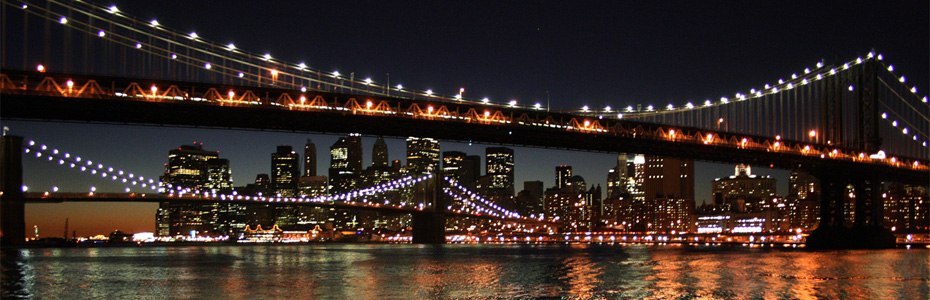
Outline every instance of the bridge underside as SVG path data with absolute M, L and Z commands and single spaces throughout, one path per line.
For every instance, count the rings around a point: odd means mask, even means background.
M 876 164 L 866 164 L 759 150 L 745 149 L 624 136 L 602 133 L 577 132 L 541 127 L 443 121 L 354 114 L 350 111 L 334 112 L 316 112 L 294 111 L 273 108 L 217 106 L 186 102 L 150 102 L 104 99 L 80 99 L 63 97 L 4 94 L 2 102 L 4 119 L 13 119 L 146 125 L 302 132 L 335 133 L 341 134 L 356 133 L 402 137 L 413 135 L 456 141 L 469 141 L 486 143 L 616 153 L 641 153 L 726 163 L 745 163 L 786 169 L 839 168 L 882 176 L 883 180 L 920 185 L 930 181 L 930 173 L 897 168 Z

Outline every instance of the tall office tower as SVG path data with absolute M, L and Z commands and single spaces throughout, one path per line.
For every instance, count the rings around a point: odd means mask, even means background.
M 634 201 L 645 201 L 645 190 L 644 186 L 646 177 L 647 177 L 645 173 L 647 165 L 645 155 L 641 154 L 635 154 L 633 160 L 633 179 L 631 182 L 629 189 L 631 194 Z
M 693 160 L 667 157 L 651 156 L 646 156 L 645 168 L 643 181 L 644 199 L 650 201 L 661 197 L 694 200 L 694 165 Z
M 439 141 L 432 138 L 428 138 L 408 137 L 406 141 L 407 165 L 414 176 L 429 174 L 439 170 L 440 164 L 439 150 L 440 146 Z
M 486 159 L 487 175 L 491 177 L 491 188 L 502 189 L 508 189 L 512 192 L 514 185 L 514 153 L 513 149 L 502 147 L 488 147 L 486 150 Z
M 372 158 L 372 166 L 377 167 L 388 167 L 388 149 L 385 141 L 382 136 L 379 136 L 375 143 L 373 147 Z
M 631 169 L 632 165 L 632 161 L 627 158 L 633 158 L 625 154 L 620 154 L 618 157 L 616 166 L 608 171 L 607 182 L 607 199 L 614 199 L 619 198 L 621 194 L 629 193 L 630 179 L 633 175 Z
M 271 179 L 273 190 L 273 197 L 292 197 L 297 196 L 299 177 L 299 170 L 300 162 L 299 155 L 288 145 L 282 145 L 277 147 L 277 151 L 271 155 Z M 275 224 L 282 227 L 289 227 L 297 224 L 298 220 L 298 206 L 291 204 L 273 205 L 275 220 Z
M 472 155 L 457 151 L 447 151 L 442 153 L 443 155 L 443 175 L 449 177 L 468 189 L 475 190 L 480 172 L 481 160 L 480 156 Z
M 462 169 L 462 175 L 460 183 L 473 191 L 476 191 L 477 184 L 478 182 L 478 178 L 481 177 L 481 164 L 482 158 L 478 155 L 468 155 L 463 159 L 461 167 Z
M 776 194 L 776 180 L 767 176 L 759 176 L 751 174 L 751 169 L 748 165 L 740 164 L 736 166 L 734 175 L 727 178 L 718 178 L 713 181 L 713 196 L 716 202 L 722 203 L 725 209 L 736 212 L 761 212 Z
M 351 134 L 340 139 L 330 147 L 331 161 L 331 165 L 329 169 L 330 191 L 333 194 L 343 193 L 351 190 L 356 184 L 362 170 L 362 157 L 361 140 L 359 134 Z
M 206 164 L 207 166 L 207 181 L 204 185 L 204 190 L 221 194 L 227 194 L 232 192 L 233 184 L 231 176 L 231 170 L 229 166 L 229 160 L 227 159 L 212 158 L 207 160 Z
M 273 196 L 288 197 L 292 197 L 296 195 L 299 179 L 299 155 L 288 145 L 282 145 L 277 147 L 277 151 L 271 154 L 271 179 L 274 192 Z
M 458 182 L 462 176 L 462 164 L 466 156 L 465 152 L 453 151 L 446 151 L 442 153 L 442 172 L 444 176 L 447 176 L 451 179 Z
M 165 189 L 165 193 L 177 193 L 186 189 L 195 190 L 202 190 L 210 186 L 208 161 L 218 158 L 218 152 L 203 150 L 201 143 L 193 145 L 184 145 L 176 149 L 170 150 L 165 173 L 160 179 Z M 215 204 L 179 203 L 168 201 L 162 201 L 156 214 L 156 231 L 159 236 L 172 236 L 193 234 L 198 235 L 206 235 L 213 234 L 213 227 L 211 223 Z
M 556 182 L 555 187 L 558 189 L 562 189 L 567 185 L 569 181 L 572 176 L 572 167 L 565 165 L 561 165 L 556 167 Z
M 544 190 L 544 186 L 542 181 L 525 181 L 523 190 L 519 192 L 515 200 L 517 206 L 516 211 L 522 215 L 526 216 L 533 215 L 538 215 L 543 213 L 543 205 L 542 198 Z
M 243 231 L 246 225 L 246 205 L 238 203 L 220 202 L 214 205 L 211 223 L 213 227 L 212 232 L 218 235 L 235 236 Z M 228 159 L 213 158 L 207 160 L 207 173 L 208 179 L 205 185 L 205 190 L 220 194 L 230 194 L 233 190 L 233 184 Z
M 317 153 L 315 145 L 310 139 L 307 139 L 304 150 L 304 176 L 317 176 Z
M 488 147 L 486 150 L 486 160 L 487 176 L 489 181 L 486 187 L 483 187 L 488 198 L 504 208 L 511 210 L 516 208 L 513 202 L 514 192 L 514 153 L 513 149 L 502 147 Z
M 615 206 L 619 209 L 615 214 L 621 223 L 635 231 L 655 231 L 660 228 L 657 222 L 670 219 L 678 220 L 693 210 L 694 192 L 694 165 L 692 160 L 636 154 L 633 158 L 632 169 L 628 167 L 627 172 L 632 174 L 632 180 L 627 181 L 627 188 L 630 192 L 631 200 L 618 201 Z M 686 228 L 686 226 L 678 227 L 677 222 L 675 228 Z M 662 216 L 656 213 L 661 209 Z M 691 221 L 682 220 L 685 224 Z M 675 209 L 669 210 L 670 206 Z

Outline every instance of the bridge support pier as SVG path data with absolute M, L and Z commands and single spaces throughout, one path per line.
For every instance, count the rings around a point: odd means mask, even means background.
M 412 225 L 413 229 L 412 238 L 412 242 L 418 244 L 443 244 L 446 242 L 445 233 L 445 213 L 448 201 L 443 190 L 445 181 L 438 171 L 433 173 L 433 177 L 425 182 L 418 191 L 417 194 L 422 203 L 428 204 L 425 210 L 412 214 Z
M 444 214 L 438 214 L 429 212 L 413 213 L 412 222 L 413 230 L 412 235 L 413 243 L 420 244 L 442 244 L 446 242 L 445 233 L 445 218 Z
M 25 202 L 22 189 L 23 177 L 22 157 L 23 149 L 23 138 L 18 136 L 1 136 L 0 141 L 0 235 L 0 246 L 20 246 L 25 244 L 25 229 L 24 206 Z
M 881 196 L 882 182 L 876 175 L 860 174 L 852 170 L 822 170 L 811 173 L 820 180 L 821 191 L 820 224 L 807 238 L 807 247 L 817 249 L 862 249 L 891 248 L 895 247 L 895 239 L 891 231 L 883 226 L 882 221 L 883 202 Z M 853 221 L 851 228 L 846 226 L 847 187 L 851 185 L 854 189 L 855 197 L 855 205 Z

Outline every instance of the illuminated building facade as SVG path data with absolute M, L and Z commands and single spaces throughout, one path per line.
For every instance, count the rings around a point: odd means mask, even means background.
M 438 171 L 440 166 L 440 145 L 438 140 L 431 138 L 408 137 L 406 141 L 407 164 L 411 174 L 415 176 L 430 174 L 434 171 Z
M 174 194 L 203 190 L 210 186 L 219 186 L 225 183 L 210 183 L 210 170 L 208 161 L 218 158 L 218 152 L 203 150 L 201 143 L 193 145 L 184 145 L 176 149 L 170 150 L 165 173 L 160 179 L 165 189 L 165 193 Z M 212 223 L 214 216 L 215 204 L 199 204 L 162 201 L 156 214 L 156 234 L 160 236 L 172 236 L 196 234 L 203 235 L 213 234 L 214 228 Z M 225 177 L 221 174 L 219 178 Z
M 299 171 L 300 160 L 298 154 L 288 145 L 282 145 L 277 147 L 277 151 L 271 154 L 271 178 L 274 195 L 281 197 L 294 197 L 297 193 L 300 172 Z
M 514 196 L 514 153 L 513 149 L 504 147 L 488 147 L 486 150 L 486 175 L 480 185 L 480 190 L 484 192 L 487 198 L 493 202 L 509 210 L 515 210 L 516 206 L 513 200 Z
M 362 156 L 361 137 L 357 134 L 350 134 L 349 136 L 343 137 L 333 144 L 330 149 L 331 159 L 331 164 L 329 169 L 330 191 L 333 194 L 340 194 L 352 190 L 356 185 L 362 170 Z
M 930 228 L 930 219 L 928 219 L 928 213 L 930 213 L 930 198 L 928 198 L 927 188 L 923 186 L 917 186 L 897 184 L 892 184 L 884 195 L 884 227 L 893 228 L 895 232 L 913 232 L 920 231 L 927 232 Z
M 558 189 L 561 189 L 568 185 L 569 181 L 572 176 L 572 167 L 565 165 L 561 165 L 556 167 L 556 183 L 555 187 Z
M 475 155 L 466 155 L 466 153 L 457 151 L 447 151 L 443 153 L 443 174 L 453 180 L 471 190 L 475 190 L 477 186 L 477 182 L 481 172 L 481 160 L 479 156 Z
M 776 180 L 768 176 L 759 176 L 751 174 L 751 168 L 747 165 L 741 164 L 736 166 L 735 175 L 725 178 L 718 178 L 713 181 L 713 194 L 715 205 L 722 206 L 724 210 L 739 212 L 759 212 L 765 209 L 768 204 L 776 195 Z

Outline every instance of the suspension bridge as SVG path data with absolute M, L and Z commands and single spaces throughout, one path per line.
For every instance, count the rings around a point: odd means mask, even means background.
M 307 64 L 275 58 L 269 53 L 253 53 L 230 44 L 217 44 L 195 32 L 179 32 L 155 20 L 138 20 L 116 8 L 75 1 L 50 1 L 22 2 L 4 1 L 3 67 L 0 78 L 4 119 L 252 129 L 305 132 L 359 133 L 393 136 L 421 135 L 439 139 L 533 146 L 586 151 L 641 153 L 727 163 L 746 163 L 788 169 L 803 169 L 818 177 L 823 188 L 820 221 L 824 233 L 844 225 L 843 195 L 848 184 L 856 187 L 855 227 L 870 232 L 882 227 L 881 185 L 885 181 L 924 185 L 929 181 L 930 104 L 877 50 L 846 61 L 816 63 L 759 87 L 715 99 L 660 106 L 648 105 L 560 110 L 534 105 L 464 98 L 462 93 L 450 96 L 381 83 L 308 68 Z M 430 240 L 440 240 L 445 214 L 451 207 L 442 196 L 419 207 L 400 208 L 428 211 L 418 225 L 432 227 Z M 4 172 L 14 172 L 17 154 L 44 153 L 14 141 L 4 143 Z M 3 176 L 4 203 L 22 202 L 21 175 Z M 455 204 L 486 215 L 493 211 L 500 218 L 520 217 L 471 200 L 456 199 Z M 335 195 L 325 199 L 260 199 L 309 203 L 341 201 L 339 205 L 355 205 L 356 196 Z M 4 232 L 19 232 L 21 216 L 4 215 Z M 219 200 L 242 201 L 237 195 L 218 195 Z M 109 178 L 134 182 L 107 169 Z M 187 190 L 188 197 L 217 197 Z M 57 158 L 63 164 L 78 166 L 79 161 Z M 37 34 L 28 28 L 44 28 L 44 34 Z M 55 198 L 29 194 L 28 199 Z M 21 58 L 21 67 L 9 64 Z M 21 27 L 23 34 L 8 34 Z M 146 202 L 138 197 L 119 198 Z M 3 213 L 22 210 L 14 206 Z

